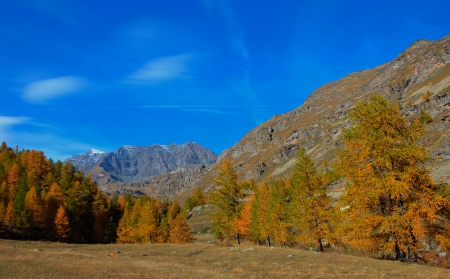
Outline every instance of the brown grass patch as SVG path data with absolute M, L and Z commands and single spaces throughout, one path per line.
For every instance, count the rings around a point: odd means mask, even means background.
M 429 279 L 438 278 L 450 278 L 450 270 L 420 265 L 378 260 L 332 253 L 316 253 L 297 249 L 277 248 L 270 248 L 259 246 L 241 245 L 240 250 L 232 251 L 229 246 L 222 247 L 205 244 L 173 245 L 166 244 L 140 245 L 121 244 L 101 245 L 88 245 L 0 240 L 0 278 L 290 278 L 425 278 Z M 255 250 L 242 251 L 253 246 Z M 292 257 L 287 256 L 294 253 Z

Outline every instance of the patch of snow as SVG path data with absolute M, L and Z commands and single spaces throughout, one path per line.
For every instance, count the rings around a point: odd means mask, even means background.
M 91 149 L 88 151 L 92 154 L 102 154 L 107 153 L 96 149 Z
M 164 145 L 158 144 L 160 147 L 168 151 L 169 151 L 169 150 L 168 146 Z

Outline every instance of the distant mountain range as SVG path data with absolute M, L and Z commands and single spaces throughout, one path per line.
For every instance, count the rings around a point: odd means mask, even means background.
M 77 169 L 91 175 L 93 179 L 97 181 L 100 187 L 113 183 L 127 183 L 146 180 L 156 175 L 178 171 L 185 169 L 192 169 L 199 166 L 207 166 L 215 163 L 218 156 L 208 149 L 195 142 L 188 142 L 181 145 L 172 143 L 166 146 L 158 144 L 147 146 L 130 146 L 128 145 L 120 147 L 113 152 L 105 152 L 93 149 L 85 153 L 72 156 L 66 160 L 74 165 Z

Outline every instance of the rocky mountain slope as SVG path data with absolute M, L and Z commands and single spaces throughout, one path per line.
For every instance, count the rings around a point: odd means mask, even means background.
M 415 42 L 395 59 L 373 69 L 352 73 L 341 79 L 327 84 L 314 91 L 300 107 L 285 114 L 276 116 L 247 133 L 238 143 L 223 152 L 218 158 L 219 162 L 229 157 L 242 179 L 253 179 L 258 181 L 272 174 L 274 178 L 290 176 L 295 162 L 295 155 L 299 147 L 304 147 L 318 166 L 325 158 L 331 167 L 336 161 L 335 149 L 341 146 L 340 137 L 343 128 L 349 124 L 349 112 L 357 102 L 377 93 L 401 104 L 403 114 L 411 119 L 419 118 L 421 109 L 427 111 L 433 120 L 428 126 L 423 142 L 436 162 L 432 166 L 432 174 L 436 181 L 450 183 L 450 35 L 436 41 L 420 40 Z M 156 195 L 175 196 L 179 198 L 188 194 L 197 186 L 208 189 L 214 182 L 214 165 L 201 169 L 155 176 L 150 180 L 138 185 L 128 185 L 130 191 L 137 190 Z M 428 91 L 432 92 L 427 102 L 422 96 Z
M 420 109 L 427 111 L 434 121 L 428 125 L 424 143 L 436 160 L 433 171 L 436 180 L 449 182 L 450 166 L 450 34 L 443 39 L 435 41 L 418 40 L 394 60 L 372 69 L 353 73 L 337 81 L 324 85 L 311 94 L 299 108 L 280 116 L 276 116 L 251 131 L 232 147 L 221 154 L 218 161 L 228 158 L 235 164 L 243 179 L 258 179 L 272 173 L 274 177 L 289 175 L 295 161 L 293 157 L 300 146 L 306 148 L 312 159 L 319 164 L 324 158 L 332 165 L 336 158 L 334 150 L 341 145 L 339 138 L 343 128 L 349 124 L 349 112 L 357 102 L 373 94 L 378 93 L 402 105 L 404 115 L 412 119 L 420 117 Z M 428 91 L 432 92 L 428 102 L 422 96 Z
M 73 156 L 66 160 L 71 163 L 78 169 L 90 174 L 98 182 L 100 187 L 113 183 L 119 185 L 122 183 L 129 183 L 146 180 L 156 175 L 167 173 L 192 169 L 199 166 L 207 166 L 216 162 L 217 156 L 211 151 L 195 142 L 188 142 L 181 145 L 177 145 L 173 143 L 167 146 L 158 144 L 149 146 L 126 146 L 120 147 L 113 152 L 104 152 L 91 149 L 86 153 Z

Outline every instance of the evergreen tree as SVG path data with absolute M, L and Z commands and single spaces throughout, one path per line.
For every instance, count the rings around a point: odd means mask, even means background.
M 14 203 L 13 201 L 14 209 L 14 214 L 15 222 L 18 227 L 22 227 L 27 228 L 30 226 L 30 217 L 31 219 L 30 213 L 26 206 L 25 202 L 25 198 L 28 191 L 27 178 L 26 173 L 23 173 L 20 178 L 18 184 L 16 193 L 14 197 Z
M 103 242 L 106 243 L 112 243 L 116 241 L 117 235 L 116 231 L 117 229 L 117 223 L 115 222 L 113 217 L 111 216 L 108 221 L 107 228 L 106 226 L 105 234 Z

